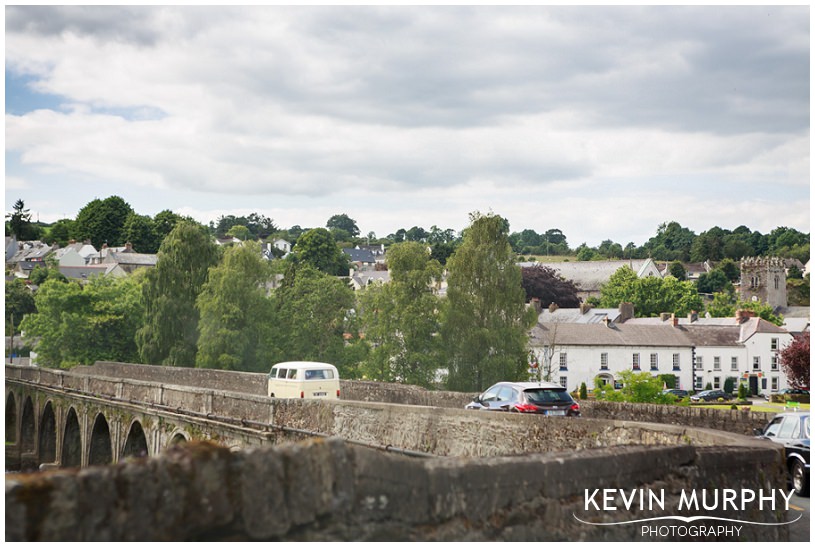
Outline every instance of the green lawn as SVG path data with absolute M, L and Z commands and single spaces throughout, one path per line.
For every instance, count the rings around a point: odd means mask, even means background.
M 786 411 L 787 409 L 784 404 L 776 403 L 762 402 L 758 403 L 754 401 L 753 405 L 741 405 L 735 403 L 740 410 L 745 409 L 757 412 L 774 413 L 778 413 Z M 726 410 L 731 410 L 731 404 L 724 403 L 719 405 L 690 405 L 705 408 L 710 408 Z M 802 411 L 810 411 L 810 404 L 801 403 L 799 410 Z

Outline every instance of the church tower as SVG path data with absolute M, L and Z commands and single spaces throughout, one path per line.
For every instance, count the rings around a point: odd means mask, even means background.
M 741 259 L 740 269 L 741 273 L 740 286 L 740 296 L 743 301 L 760 301 L 766 303 L 775 308 L 787 306 L 786 278 L 784 261 L 776 257 L 745 257 Z

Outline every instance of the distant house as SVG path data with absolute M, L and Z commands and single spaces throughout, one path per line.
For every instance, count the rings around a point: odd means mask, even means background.
M 384 244 L 376 244 L 374 245 L 357 245 L 355 248 L 361 251 L 370 251 L 374 258 L 377 263 L 384 263 L 385 251 L 386 253 Z
M 83 266 L 89 263 L 92 256 L 98 255 L 98 252 L 88 240 L 83 243 L 71 242 L 65 247 L 56 250 L 55 254 L 60 266 Z
M 78 280 L 83 282 L 97 276 L 104 276 L 123 277 L 128 274 L 116 263 L 109 263 L 107 264 L 99 264 L 76 266 L 59 266 L 59 271 L 68 278 Z
M 127 274 L 133 273 L 136 269 L 156 266 L 158 258 L 156 254 L 146 254 L 133 252 L 131 244 L 127 243 L 124 250 L 116 252 L 112 251 L 108 252 L 101 264 L 116 264 Z
M 39 241 L 27 241 L 23 242 L 17 242 L 16 249 L 7 248 L 7 256 L 14 250 L 13 254 L 6 262 L 12 269 L 16 269 L 18 264 L 25 261 L 30 262 L 44 262 L 46 257 L 54 252 L 58 248 L 55 246 L 51 246 Z M 6 242 L 10 245 L 9 241 Z
M 379 271 L 369 270 L 363 271 L 351 270 L 350 275 L 350 281 L 355 291 L 356 290 L 360 290 L 370 285 L 377 284 L 384 284 L 390 282 L 390 273 L 387 271 Z
M 358 270 L 374 269 L 376 262 L 376 260 L 373 254 L 370 250 L 354 249 L 349 249 L 345 248 L 341 251 L 348 256 L 351 263 L 356 265 Z
M 582 303 L 579 308 L 559 308 L 538 310 L 539 314 L 538 321 L 542 323 L 578 323 L 580 324 L 621 323 L 633 317 L 634 311 L 633 305 L 629 303 L 623 303 L 617 308 L 592 308 L 590 304 Z
M 519 267 L 530 267 L 538 265 L 551 268 L 564 278 L 574 282 L 578 287 L 578 297 L 585 301 L 589 296 L 600 297 L 600 286 L 607 283 L 612 275 L 621 267 L 628 266 L 641 278 L 652 277 L 662 277 L 662 273 L 651 258 L 639 260 L 593 261 L 545 262 L 535 262 L 519 263 Z
M 241 241 L 239 238 L 231 236 L 220 238 L 215 238 L 215 243 L 218 245 L 241 244 Z
M 5 261 L 8 263 L 12 257 L 13 257 L 17 250 L 17 241 L 15 236 L 5 236 L 5 246 L 6 252 Z

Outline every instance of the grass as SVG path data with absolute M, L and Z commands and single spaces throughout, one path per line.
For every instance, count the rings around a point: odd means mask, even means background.
M 788 410 L 784 404 L 764 402 L 753 402 L 753 405 L 740 405 L 737 403 L 724 403 L 719 405 L 690 405 L 705 408 L 710 408 L 724 410 L 731 410 L 732 404 L 734 404 L 740 409 L 750 410 L 755 412 L 776 413 L 784 412 Z M 802 411 L 810 411 L 810 404 L 801 403 L 799 410 Z

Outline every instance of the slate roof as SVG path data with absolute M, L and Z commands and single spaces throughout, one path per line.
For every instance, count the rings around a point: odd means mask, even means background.
M 558 308 L 554 313 L 544 308 L 537 319 L 541 322 L 554 323 L 580 323 L 584 324 L 593 323 L 602 323 L 606 318 L 613 322 L 617 320 L 622 312 L 617 308 L 611 308 L 607 309 L 599 308 L 593 308 L 584 313 L 578 308 Z
M 107 262 L 113 262 L 124 265 L 156 266 L 157 261 L 157 254 L 147 254 L 131 252 L 110 252 Z
M 725 326 L 717 326 L 713 328 L 709 326 L 697 325 L 683 325 L 681 327 L 693 344 L 700 347 L 740 346 L 740 327 L 735 325 Z
M 629 266 L 639 275 L 642 269 L 649 263 L 650 259 L 632 260 L 591 261 L 547 262 L 533 262 L 519 263 L 519 267 L 530 267 L 539 265 L 553 269 L 566 279 L 573 281 L 577 284 L 580 291 L 599 291 L 602 284 L 607 283 L 610 277 L 620 268 L 624 266 Z
M 60 266 L 59 271 L 68 278 L 75 279 L 88 279 L 91 277 L 101 275 L 106 275 L 111 271 L 117 267 L 117 264 L 111 263 L 107 264 L 99 264 L 80 266 Z
M 607 325 L 603 324 L 547 323 L 539 323 L 531 330 L 530 341 L 531 345 L 546 345 L 554 330 L 555 341 L 558 345 L 581 346 L 621 346 L 689 347 L 694 346 L 684 329 L 671 326 L 631 325 L 627 323 Z
M 376 261 L 373 254 L 370 250 L 359 249 L 355 249 L 343 248 L 342 250 L 345 254 L 349 256 L 350 260 L 353 262 L 367 263 L 374 264 Z

